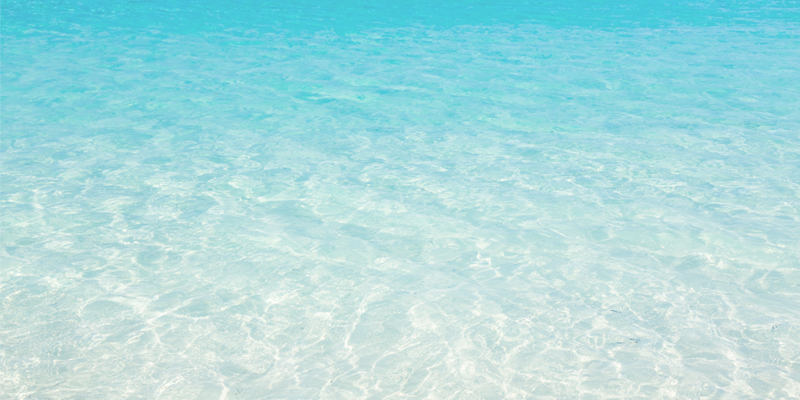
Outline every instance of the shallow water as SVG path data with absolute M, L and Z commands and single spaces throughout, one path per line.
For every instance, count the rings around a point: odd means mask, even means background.
M 297 2 L 290 6 L 273 2 L 59 2 L 5 1 L 2 10 L 2 237 L 0 241 L 0 392 L 11 398 L 197 398 L 201 399 L 326 398 L 537 399 L 560 398 L 800 398 L 800 14 L 792 2 L 684 3 L 657 7 L 644 2 L 568 2 L 426 5 L 415 2 Z

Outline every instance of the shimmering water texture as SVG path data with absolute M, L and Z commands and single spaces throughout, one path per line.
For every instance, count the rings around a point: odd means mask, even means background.
M 293 7 L 166 2 L 45 3 L 4 1 L 2 30 L 2 228 L 0 282 L 0 398 L 41 399 L 629 399 L 749 399 L 800 398 L 800 25 L 788 3 L 765 3 L 728 11 L 711 4 L 677 5 L 660 21 L 657 13 L 594 2 L 583 15 L 580 5 L 454 10 L 371 3 Z

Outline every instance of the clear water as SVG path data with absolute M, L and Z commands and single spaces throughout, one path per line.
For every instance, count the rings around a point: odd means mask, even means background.
M 2 225 L 0 283 L 0 398 L 286 399 L 411 399 L 800 398 L 800 4 L 791 1 L 695 2 L 608 1 L 466 2 L 434 5 L 418 1 L 243 1 L 4 1 L 2 8 Z

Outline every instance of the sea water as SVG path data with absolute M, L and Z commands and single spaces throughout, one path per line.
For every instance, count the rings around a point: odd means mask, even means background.
M 800 5 L 792 1 L 603 1 L 478 2 L 367 1 L 5 0 L 2 6 L 2 128 L 0 292 L 0 398 L 37 399 L 599 399 L 616 398 L 755 399 L 800 397 Z

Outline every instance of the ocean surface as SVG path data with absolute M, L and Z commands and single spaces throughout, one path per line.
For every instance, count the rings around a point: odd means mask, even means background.
M 796 1 L 700 1 L 589 0 L 424 2 L 420 1 L 4 0 L 2 5 L 0 230 L 0 399 L 800 399 L 800 4 Z

